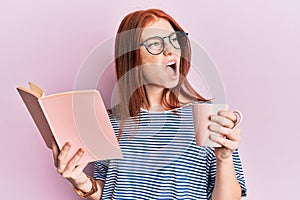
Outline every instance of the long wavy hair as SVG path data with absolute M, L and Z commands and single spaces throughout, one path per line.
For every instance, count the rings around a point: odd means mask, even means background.
M 144 27 L 160 19 L 164 19 L 168 21 L 175 31 L 180 31 L 184 32 L 183 28 L 169 15 L 163 11 L 158 9 L 148 9 L 146 10 L 141 10 L 130 13 L 123 19 L 118 29 L 115 44 L 115 61 L 119 92 L 119 104 L 118 109 L 121 119 L 125 120 L 129 117 L 136 117 L 140 114 L 141 106 L 149 110 L 149 102 L 147 98 L 147 94 L 143 82 L 143 78 L 140 65 L 141 65 L 140 44 L 141 35 Z M 187 45 L 181 49 L 180 68 L 180 77 L 177 86 L 171 89 L 167 88 L 164 89 L 161 101 L 162 108 L 171 109 L 177 108 L 183 105 L 183 103 L 179 101 L 178 96 L 179 94 L 193 101 L 197 100 L 200 101 L 209 101 L 195 91 L 186 78 L 191 66 L 190 62 L 191 58 L 191 48 L 189 39 Z M 119 132 L 119 139 L 122 131 L 121 128 Z

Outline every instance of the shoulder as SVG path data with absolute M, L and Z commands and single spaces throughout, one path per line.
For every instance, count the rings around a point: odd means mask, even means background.
M 191 104 L 196 103 L 211 104 L 212 102 L 211 100 L 203 101 L 199 101 L 198 99 L 182 96 L 184 95 L 179 94 L 178 97 L 179 102 L 181 102 L 181 106 L 185 106 Z
M 196 100 L 191 98 L 186 97 L 181 94 L 179 94 L 178 97 L 179 103 L 180 101 L 183 106 L 194 102 Z
M 109 116 L 119 116 L 120 114 L 120 110 L 119 105 L 116 105 L 111 108 L 107 109 L 107 112 Z

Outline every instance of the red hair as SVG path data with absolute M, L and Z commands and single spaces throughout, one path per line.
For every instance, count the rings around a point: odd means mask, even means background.
M 141 61 L 139 46 L 143 28 L 161 18 L 167 20 L 171 25 L 175 31 L 184 31 L 180 25 L 169 15 L 163 11 L 158 9 L 149 9 L 147 10 L 141 10 L 130 13 L 122 20 L 118 30 L 115 42 L 115 56 L 116 70 L 119 89 L 119 110 L 121 119 L 125 119 L 128 117 L 134 117 L 139 115 L 142 106 L 149 110 L 149 104 L 144 86 L 142 84 L 142 77 L 139 65 L 140 65 Z M 193 101 L 195 100 L 202 101 L 208 101 L 196 92 L 189 83 L 186 77 L 190 69 L 191 51 L 190 43 L 188 40 L 188 44 L 181 50 L 180 71 L 180 77 L 178 85 L 171 89 L 165 88 L 161 102 L 162 106 L 168 109 L 172 109 L 180 107 L 182 104 L 178 99 L 179 94 Z M 168 92 L 170 94 L 167 99 Z

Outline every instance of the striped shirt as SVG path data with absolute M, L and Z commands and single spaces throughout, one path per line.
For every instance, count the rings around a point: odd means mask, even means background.
M 94 178 L 105 181 L 105 185 L 103 190 L 102 199 L 108 200 L 115 199 L 159 199 L 163 200 L 184 199 L 210 199 L 214 186 L 216 175 L 216 160 L 213 148 L 197 146 L 195 142 L 191 105 L 175 109 L 176 113 L 171 111 L 155 112 L 149 112 L 141 109 L 139 126 L 132 118 L 126 121 L 123 133 L 119 142 L 123 155 L 123 159 L 114 160 L 96 161 L 94 167 Z M 246 196 L 246 189 L 242 166 L 237 150 L 233 152 L 233 159 L 236 176 L 242 189 L 242 195 Z M 119 123 L 110 113 L 110 120 L 117 136 L 119 129 Z

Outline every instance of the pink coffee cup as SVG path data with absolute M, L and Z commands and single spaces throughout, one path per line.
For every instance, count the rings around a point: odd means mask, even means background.
M 221 147 L 221 145 L 212 141 L 209 139 L 209 135 L 214 135 L 218 137 L 223 137 L 223 136 L 215 132 L 210 131 L 208 127 L 209 127 L 209 125 L 217 124 L 209 120 L 211 115 L 218 115 L 219 111 L 223 110 L 227 111 L 229 106 L 227 105 L 229 104 L 215 104 L 197 103 L 192 104 L 193 120 L 195 133 L 196 143 L 199 146 L 220 147 Z M 237 118 L 237 122 L 236 122 L 234 127 L 235 127 L 240 123 L 242 119 L 242 113 L 236 110 L 232 112 L 236 113 Z

